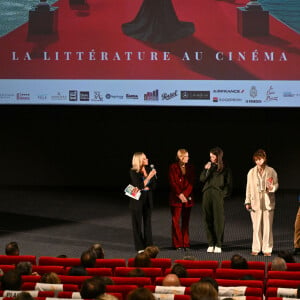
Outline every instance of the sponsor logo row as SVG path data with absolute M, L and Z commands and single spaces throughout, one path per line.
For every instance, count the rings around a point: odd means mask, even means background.
M 70 90 L 67 92 L 57 92 L 52 95 L 44 94 L 43 93 L 35 95 L 32 93 L 27 92 L 7 93 L 0 93 L 0 102 L 6 100 L 28 101 L 32 100 L 37 101 L 59 101 L 82 102 L 109 102 L 115 100 L 121 101 L 126 100 L 160 101 L 185 100 L 212 101 L 213 103 L 222 102 L 244 102 L 248 104 L 255 104 L 265 102 L 269 102 L 278 101 L 279 96 L 285 98 L 300 97 L 300 91 L 298 92 L 286 91 L 279 93 L 271 85 L 266 88 L 265 92 L 258 92 L 257 86 L 251 86 L 248 90 L 244 89 L 223 89 L 203 90 L 175 90 L 166 92 L 166 91 L 161 92 L 157 89 L 145 92 L 143 95 L 132 93 L 127 93 L 123 95 L 119 94 L 105 93 L 101 91 L 92 91 Z

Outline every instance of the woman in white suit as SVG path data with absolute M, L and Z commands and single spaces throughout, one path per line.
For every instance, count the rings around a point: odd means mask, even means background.
M 250 211 L 253 228 L 252 255 L 256 256 L 262 251 L 265 256 L 271 256 L 273 245 L 273 234 L 272 229 L 275 205 L 275 192 L 278 188 L 278 180 L 276 171 L 274 169 L 267 165 L 267 159 L 266 152 L 260 148 L 253 154 L 253 161 L 255 162 L 256 166 L 249 170 L 247 177 L 246 195 L 245 204 L 246 209 Z

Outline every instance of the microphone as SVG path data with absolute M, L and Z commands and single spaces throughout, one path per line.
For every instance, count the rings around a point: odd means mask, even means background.
M 153 171 L 155 169 L 154 164 L 151 164 L 150 167 Z M 155 173 L 155 177 L 157 180 L 157 175 Z

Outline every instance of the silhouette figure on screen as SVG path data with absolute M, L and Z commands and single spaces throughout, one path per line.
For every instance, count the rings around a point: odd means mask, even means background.
M 188 36 L 194 33 L 194 24 L 190 22 L 183 22 L 178 20 L 178 19 L 171 0 L 144 0 L 137 15 L 136 16 L 133 21 L 122 25 L 122 29 L 125 34 L 136 39 L 153 43 L 168 43 Z

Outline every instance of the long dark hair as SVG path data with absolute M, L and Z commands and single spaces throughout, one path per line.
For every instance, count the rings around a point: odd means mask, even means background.
M 224 167 L 223 158 L 223 150 L 219 147 L 215 147 L 211 149 L 210 152 L 211 153 L 217 156 L 217 171 L 220 172 L 222 171 Z

